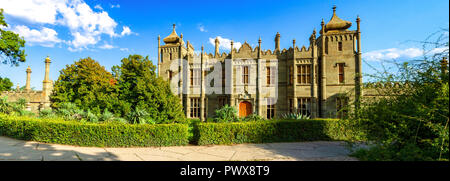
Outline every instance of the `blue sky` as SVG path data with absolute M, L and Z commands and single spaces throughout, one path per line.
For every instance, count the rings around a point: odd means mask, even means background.
M 353 23 L 351 29 L 356 29 L 355 20 L 358 14 L 361 18 L 362 48 L 367 63 L 377 66 L 380 59 L 404 59 L 413 58 L 420 55 L 420 44 L 411 41 L 419 41 L 442 28 L 449 28 L 449 2 L 445 0 L 375 0 L 360 1 L 356 0 L 264 1 L 150 1 L 138 0 L 130 1 L 108 0 L 0 0 L 0 8 L 3 8 L 6 21 L 10 25 L 7 29 L 17 32 L 27 40 L 26 49 L 27 61 L 16 67 L 0 64 L 0 77 L 8 77 L 16 84 L 24 85 L 26 77 L 25 69 L 30 65 L 32 72 L 31 86 L 38 90 L 42 89 L 42 82 L 44 75 L 44 60 L 47 55 L 52 59 L 50 78 L 56 81 L 62 68 L 75 61 L 89 56 L 96 60 L 108 70 L 114 65 L 120 64 L 120 60 L 130 54 L 148 55 L 156 65 L 157 57 L 157 36 L 167 37 L 171 32 L 173 22 L 177 25 L 176 31 L 193 44 L 198 51 L 203 43 L 206 52 L 214 52 L 214 47 L 209 40 L 218 36 L 228 40 L 232 39 L 237 43 L 246 41 L 251 45 L 255 45 L 261 36 L 263 49 L 274 49 L 274 36 L 278 31 L 281 35 L 281 48 L 286 48 L 292 45 L 292 40 L 296 38 L 297 46 L 308 45 L 308 39 L 314 29 L 319 30 L 322 17 L 327 23 L 331 18 L 333 5 L 337 5 L 337 16 Z M 363 72 L 371 72 L 370 67 L 363 63 Z M 220 50 L 229 52 L 225 46 Z

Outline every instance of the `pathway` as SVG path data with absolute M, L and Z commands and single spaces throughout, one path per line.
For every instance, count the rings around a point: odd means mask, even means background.
M 328 141 L 300 142 L 282 143 L 252 144 L 224 145 L 198 146 L 182 146 L 160 147 L 115 148 L 83 147 L 65 145 L 51 144 L 18 140 L 6 137 L 0 136 L 0 161 L 10 160 L 61 161 L 160 161 L 242 161 L 246 160 L 255 161 L 270 161 L 274 160 L 281 161 L 287 160 L 298 161 L 356 161 L 357 159 L 347 156 L 350 152 L 346 148 L 344 142 Z

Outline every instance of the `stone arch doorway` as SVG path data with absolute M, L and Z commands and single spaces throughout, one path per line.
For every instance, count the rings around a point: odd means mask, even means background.
M 242 101 L 239 105 L 239 116 L 241 117 L 245 117 L 251 114 L 252 114 L 252 104 L 250 102 L 246 101 Z

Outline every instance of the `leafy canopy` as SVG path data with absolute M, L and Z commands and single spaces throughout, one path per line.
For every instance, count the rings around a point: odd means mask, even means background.
M 114 110 L 115 106 L 114 107 L 117 97 L 115 80 L 111 73 L 108 71 L 96 61 L 88 57 L 73 63 L 60 71 L 60 75 L 54 86 L 53 93 L 50 98 L 51 99 L 53 108 L 58 108 L 62 105 L 60 104 L 69 102 L 73 103 L 82 110 L 90 110 L 94 113 L 99 114 L 105 109 Z
M 156 123 L 181 122 L 185 121 L 180 99 L 172 93 L 168 82 L 159 77 L 156 76 L 156 67 L 148 58 L 140 55 L 131 55 L 127 58 L 121 59 L 122 65 L 113 67 L 113 75 L 117 78 L 118 82 L 117 81 L 119 96 L 119 105 L 123 115 L 129 115 L 131 111 L 144 110 L 149 114 L 144 116 L 149 120 Z
M 4 9 L 0 9 L 0 53 L 0 57 L 2 60 L 1 62 L 4 64 L 9 64 L 13 65 L 18 66 L 19 62 L 24 62 L 27 60 L 25 59 L 26 55 L 24 49 L 23 49 L 25 45 L 25 40 L 18 35 L 11 31 L 6 31 L 2 29 L 1 28 L 2 27 L 8 27 L 8 25 L 4 19 L 3 10 Z
M 14 85 L 13 84 L 10 80 L 10 79 L 6 77 L 4 78 L 0 77 L 0 92 L 4 91 L 8 91 L 12 89 L 10 88 Z

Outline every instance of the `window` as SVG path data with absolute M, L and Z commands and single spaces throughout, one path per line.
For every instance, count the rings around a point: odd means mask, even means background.
M 169 73 L 169 79 L 170 81 L 173 77 L 173 72 L 171 71 L 167 72 Z
M 326 37 L 325 42 L 325 54 L 328 54 L 328 37 Z
M 297 65 L 297 83 L 302 84 L 310 84 L 311 82 L 311 74 L 310 76 L 311 69 L 311 65 Z
M 339 63 L 338 66 L 339 71 L 338 75 L 339 83 L 344 83 L 344 65 L 346 64 L 342 63 Z
M 248 71 L 248 66 L 244 66 L 243 69 L 243 81 L 242 79 L 243 83 L 243 84 L 247 85 L 248 83 L 249 72 Z
M 201 71 L 198 69 L 190 69 L 190 85 L 192 86 L 196 86 L 200 85 L 200 81 L 201 77 L 200 78 L 201 74 Z
M 294 71 L 293 68 L 295 67 L 291 66 L 289 68 L 289 84 L 292 85 L 294 84 L 294 78 L 293 80 L 294 75 Z
M 336 98 L 336 103 L 337 117 L 341 119 L 341 118 L 345 118 L 347 116 L 348 110 L 347 108 L 348 104 L 348 97 L 340 97 Z
M 292 98 L 288 100 L 289 109 L 289 113 L 294 113 L 294 98 L 293 100 Z
M 267 86 L 273 86 L 274 82 L 274 71 L 272 70 L 275 70 L 271 67 L 267 67 L 267 72 L 266 70 L 267 76 L 266 75 L 267 82 Z
M 218 108 L 219 109 L 228 104 L 229 102 L 227 97 L 225 96 L 220 96 L 222 97 L 218 97 L 218 106 L 217 104 Z
M 343 47 L 342 42 L 338 42 L 338 51 L 342 51 L 343 48 L 342 45 Z
M 222 71 L 222 87 L 226 86 L 225 85 L 225 68 L 223 68 Z
M 276 104 L 275 98 L 268 98 L 267 101 L 267 119 L 271 119 L 274 118 L 275 114 L 275 102 Z
M 196 118 L 200 117 L 200 98 L 191 98 L 190 101 L 190 117 L 192 118 Z
M 310 116 L 311 108 L 311 99 L 309 98 L 298 98 L 297 101 L 298 113 L 299 113 L 306 116 Z
M 169 53 L 169 60 L 172 60 L 172 53 Z

